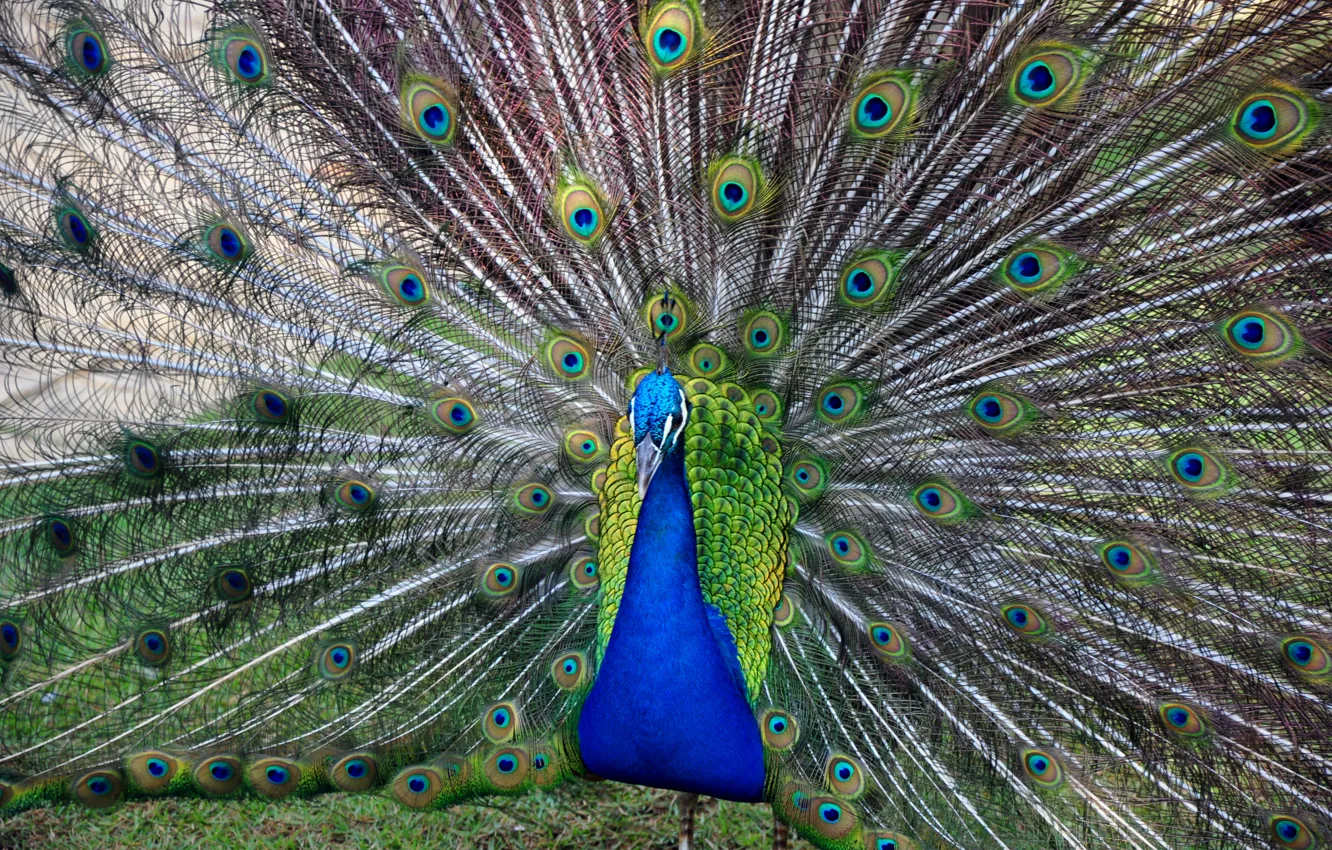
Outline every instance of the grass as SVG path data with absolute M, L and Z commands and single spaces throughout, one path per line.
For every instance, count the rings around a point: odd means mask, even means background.
M 435 847 L 486 850 L 531 850 L 535 848 L 591 848 L 646 850 L 677 847 L 678 814 L 672 793 L 611 783 L 574 781 L 550 792 L 536 792 L 517 799 L 498 799 L 491 805 L 460 806 L 444 812 L 412 812 L 381 796 L 330 794 L 305 802 L 219 801 L 177 798 L 129 804 L 101 813 L 70 805 L 23 813 L 0 821 L 0 850 L 78 849 L 83 850 L 176 850 L 207 847 L 211 850 L 327 850 L 331 848 L 374 848 L 378 850 L 412 850 Z M 695 848 L 770 848 L 771 814 L 768 806 L 703 800 L 700 804 Z M 790 847 L 807 850 L 806 843 L 793 839 Z

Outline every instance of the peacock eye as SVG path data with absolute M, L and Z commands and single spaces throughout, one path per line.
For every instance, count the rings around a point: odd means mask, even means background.
M 596 587 L 599 583 L 598 575 L 599 571 L 597 561 L 591 557 L 581 557 L 572 562 L 569 569 L 569 576 L 575 587 L 581 590 L 589 590 Z
M 1000 276 L 1003 282 L 1024 295 L 1053 292 L 1069 278 L 1075 269 L 1070 255 L 1064 252 L 1040 247 L 1019 249 L 1008 256 L 1001 267 Z
M 342 790 L 350 792 L 362 791 L 371 787 L 376 783 L 378 775 L 378 761 L 373 755 L 366 753 L 351 753 L 340 758 L 330 769 L 330 776 L 335 784 Z
M 878 139 L 886 137 L 902 126 L 911 108 L 912 93 L 905 77 L 891 76 L 871 82 L 860 90 L 852 101 L 850 121 L 853 134 L 864 139 Z
M 335 642 L 324 646 L 317 656 L 316 665 L 319 675 L 326 680 L 335 681 L 347 678 L 355 670 L 357 659 L 357 650 L 353 644 L 345 642 Z
M 85 253 L 91 248 L 96 240 L 96 233 L 83 213 L 79 210 L 67 207 L 57 212 L 56 220 L 58 229 L 63 240 L 68 248 L 77 253 Z
M 1043 615 L 1033 607 L 1022 603 L 1011 603 L 1001 607 L 1000 611 L 1004 619 L 1005 624 L 1013 631 L 1025 637 L 1040 637 L 1048 633 L 1049 627 Z
M 1197 739 L 1203 737 L 1207 732 L 1206 720 L 1200 710 L 1189 705 L 1177 702 L 1165 702 L 1158 707 L 1158 714 L 1169 733 L 1181 739 Z
M 1166 461 L 1166 465 L 1172 477 L 1192 495 L 1204 498 L 1209 498 L 1219 495 L 1229 487 L 1227 469 L 1216 455 L 1209 451 L 1201 448 L 1185 448 L 1176 451 L 1169 455 Z
M 535 483 L 529 483 L 519 489 L 514 497 L 514 505 L 520 513 L 535 515 L 544 514 L 554 502 L 553 493 L 543 485 Z
M 205 243 L 213 259 L 221 264 L 232 265 L 239 263 L 249 255 L 249 245 L 238 229 L 228 223 L 218 223 L 208 228 L 204 236 Z
M 857 535 L 849 531 L 834 531 L 824 539 L 829 553 L 836 562 L 843 567 L 853 571 L 864 570 L 868 566 L 870 559 L 869 546 Z
M 483 594 L 496 599 L 510 596 L 520 585 L 520 571 L 517 566 L 505 563 L 497 563 L 489 566 L 483 573 L 481 579 L 481 587 Z
M 605 218 L 602 206 L 590 186 L 577 182 L 564 188 L 558 194 L 558 209 L 562 223 L 567 234 L 578 243 L 589 245 L 594 244 L 605 231 Z
M 458 435 L 464 434 L 472 430 L 477 424 L 477 415 L 474 407 L 465 399 L 454 397 L 447 397 L 434 402 L 430 408 L 430 417 L 433 423 L 448 433 Z
M 690 351 L 689 362 L 694 374 L 699 377 L 711 377 L 723 371 L 728 364 L 728 358 L 720 349 L 713 345 L 705 343 L 696 346 Z
M 547 359 L 556 375 L 567 380 L 578 380 L 586 376 L 588 369 L 588 350 L 577 342 L 566 337 L 557 337 L 547 347 Z
M 1011 436 L 1026 428 L 1034 419 L 1034 409 L 1023 399 L 1013 394 L 996 389 L 991 389 L 974 395 L 967 404 L 966 410 L 971 419 L 991 433 L 1001 436 Z
M 1231 127 L 1235 137 L 1250 148 L 1261 151 L 1277 153 L 1290 149 L 1306 136 L 1310 128 L 1310 110 L 1305 100 L 1294 92 L 1270 91 L 1252 95 L 1239 105 L 1232 116 Z
M 378 278 L 386 293 L 398 303 L 407 307 L 419 307 L 429 302 L 429 291 L 423 272 L 411 266 L 394 264 L 385 266 L 379 269 Z
M 683 332 L 687 324 L 688 315 L 686 306 L 682 300 L 672 297 L 654 297 L 648 304 L 648 321 L 653 335 L 659 337 L 664 336 L 669 337 Z M 709 366 L 715 365 L 716 357 L 709 357 Z M 690 360 L 697 371 L 698 368 L 696 358 Z
M 714 209 L 719 218 L 726 223 L 738 222 L 754 209 L 760 182 L 760 174 L 756 164 L 737 157 L 730 157 L 720 161 L 712 168 L 711 195 Z
M 1310 850 L 1320 845 L 1313 831 L 1301 820 L 1291 815 L 1273 815 L 1269 821 L 1269 827 L 1271 834 L 1279 846 L 1293 850 Z
M 377 495 L 375 488 L 366 482 L 354 478 L 343 482 L 335 489 L 334 496 L 337 507 L 349 513 L 365 513 L 375 506 Z
M 780 319 L 774 313 L 762 312 L 753 315 L 743 324 L 742 331 L 746 348 L 750 354 L 761 356 L 771 354 L 778 350 L 784 341 L 785 329 Z
M 913 502 L 918 511 L 927 518 L 943 523 L 947 523 L 962 519 L 967 515 L 968 504 L 960 492 L 950 485 L 940 482 L 919 485 L 913 493 Z
M 847 265 L 842 271 L 839 294 L 841 302 L 850 307 L 863 308 L 881 304 L 895 291 L 898 265 L 889 254 L 881 252 L 863 256 Z
M 823 421 L 834 424 L 842 424 L 851 422 L 863 413 L 865 398 L 859 387 L 852 383 L 841 383 L 824 388 L 816 397 L 816 413 Z
M 1238 312 L 1224 321 L 1221 326 L 1222 336 L 1233 351 L 1258 365 L 1267 366 L 1282 362 L 1297 353 L 1301 339 L 1295 328 L 1283 317 L 1267 310 L 1249 309 Z
M 69 521 L 61 517 L 48 517 L 42 521 L 43 535 L 48 545 L 61 557 L 66 557 L 75 554 L 78 548 L 73 529 Z
M 864 773 L 850 756 L 834 754 L 827 759 L 825 764 L 824 777 L 830 789 L 846 799 L 856 799 L 864 789 Z
M 236 82 L 249 86 L 259 85 L 267 81 L 269 73 L 266 51 L 257 40 L 241 35 L 232 35 L 221 40 L 218 54 L 227 73 Z
M 441 81 L 416 75 L 409 75 L 402 89 L 400 98 L 404 115 L 408 124 L 424 141 L 436 145 L 447 145 L 454 140 L 457 127 L 455 99 L 451 89 Z
M 286 395 L 278 391 L 270 389 L 262 389 L 255 392 L 250 398 L 250 410 L 260 423 L 281 424 L 286 423 L 289 419 L 291 408 L 291 401 Z
M 583 673 L 586 663 L 583 654 L 579 652 L 570 652 L 556 658 L 551 667 L 553 679 L 562 690 L 571 691 L 577 689 L 584 679 Z
M 18 623 L 13 620 L 5 619 L 0 621 L 0 660 L 9 661 L 16 658 L 22 646 L 22 632 Z
M 1282 640 L 1281 651 L 1282 659 L 1290 669 L 1301 675 L 1319 682 L 1332 681 L 1332 651 L 1323 640 L 1309 635 L 1295 635 Z
M 826 489 L 828 481 L 827 473 L 821 461 L 809 458 L 799 460 L 791 466 L 788 477 L 800 498 L 807 502 L 818 498 Z
M 698 10 L 689 2 L 667 2 L 659 4 L 649 13 L 645 40 L 650 63 L 658 73 L 668 73 L 682 66 L 695 55 L 700 31 Z
M 880 658 L 892 662 L 901 662 L 909 658 L 910 645 L 905 636 L 897 626 L 886 622 L 871 622 L 866 627 L 866 631 L 871 641 L 871 647 Z
M 70 30 L 66 39 L 67 59 L 71 67 L 84 76 L 98 76 L 105 72 L 110 59 L 104 42 L 99 34 L 86 27 L 76 26 Z
M 140 632 L 135 642 L 135 649 L 141 661 L 152 666 L 159 666 L 166 663 L 170 658 L 172 647 L 169 639 L 164 631 L 157 629 L 151 629 Z
M 1042 787 L 1049 789 L 1055 788 L 1062 784 L 1063 778 L 1062 768 L 1057 760 L 1051 754 L 1038 750 L 1025 750 L 1022 755 L 1022 764 L 1027 774 Z
M 1047 107 L 1055 104 L 1077 89 L 1077 84 L 1082 73 L 1082 61 L 1074 51 L 1065 49 L 1047 49 L 1023 61 L 1015 72 L 1009 91 L 1017 102 L 1030 107 Z
M 761 720 L 761 726 L 765 747 L 781 751 L 789 749 L 794 746 L 798 739 L 799 735 L 798 725 L 793 717 L 781 709 L 769 709 L 764 714 Z

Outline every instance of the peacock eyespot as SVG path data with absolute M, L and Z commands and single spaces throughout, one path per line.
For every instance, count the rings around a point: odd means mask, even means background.
M 866 629 L 873 649 L 882 659 L 894 662 L 900 662 L 909 657 L 909 643 L 900 629 L 891 623 L 883 622 L 872 622 L 867 625 Z
M 853 532 L 843 530 L 832 532 L 825 537 L 825 544 L 830 555 L 840 566 L 855 571 L 863 570 L 868 567 L 871 556 L 868 544 Z
M 225 602 L 234 604 L 250 599 L 253 593 L 253 583 L 247 568 L 235 565 L 221 567 L 215 581 L 215 586 L 218 596 Z
M 579 590 L 586 590 L 596 587 L 599 583 L 599 569 L 597 561 L 592 557 L 585 556 L 574 560 L 570 567 L 570 579 Z
M 398 264 L 392 264 L 379 268 L 377 276 L 386 293 L 397 303 L 405 307 L 421 307 L 429 302 L 429 289 L 423 272 L 416 267 Z
M 701 31 L 698 9 L 689 2 L 664 2 L 654 7 L 649 14 L 645 36 L 646 48 L 650 63 L 657 72 L 665 74 L 677 69 L 689 61 L 696 53 Z
M 1041 786 L 1052 790 L 1062 784 L 1063 778 L 1062 768 L 1057 760 L 1050 754 L 1040 750 L 1030 749 L 1022 752 L 1022 764 L 1027 775 Z
M 334 492 L 335 500 L 338 507 L 346 512 L 355 514 L 368 512 L 375 504 L 377 497 L 377 493 L 374 487 L 363 481 L 356 479 L 351 479 L 341 483 Z
M 222 264 L 231 265 L 237 264 L 247 258 L 250 252 L 249 244 L 238 229 L 228 223 L 217 223 L 208 228 L 204 236 L 205 244 L 213 259 Z
M 1073 50 L 1050 48 L 1028 57 L 1019 64 L 1010 85 L 1010 93 L 1018 103 L 1031 107 L 1046 107 L 1054 105 L 1076 91 L 1082 72 L 1082 59 Z
M 785 329 L 780 319 L 773 313 L 763 312 L 752 315 L 744 324 L 742 330 L 746 349 L 751 355 L 764 356 L 776 352 L 784 342 Z
M 301 784 L 302 771 L 300 765 L 287 759 L 270 757 L 257 760 L 247 768 L 250 787 L 262 796 L 271 799 L 281 799 L 295 792 Z
M 42 536 L 45 541 L 58 556 L 63 558 L 71 556 L 77 553 L 77 541 L 70 521 L 62 517 L 47 517 L 42 522 Z
M 849 806 L 837 800 L 821 796 L 806 796 L 801 792 L 795 792 L 802 795 L 798 800 L 794 794 L 791 797 L 792 807 L 802 812 L 808 812 L 813 816 L 810 824 L 820 837 L 833 841 L 837 841 L 850 835 L 855 831 L 857 826 L 855 813 Z
M 123 794 L 125 782 L 119 771 L 111 769 L 97 769 L 84 774 L 75 779 L 73 785 L 74 797 L 88 808 L 97 809 L 107 808 L 117 803 Z
M 605 214 L 601 203 L 590 186 L 579 184 L 575 184 L 561 190 L 558 194 L 557 209 L 562 224 L 567 234 L 576 242 L 586 245 L 594 244 L 603 234 L 606 226 Z
M 780 422 L 783 410 L 780 399 L 770 390 L 762 389 L 753 393 L 750 399 L 751 407 L 756 417 L 763 423 L 776 423 Z
M 240 761 L 232 756 L 219 756 L 199 762 L 194 771 L 195 784 L 210 796 L 224 796 L 232 794 L 242 786 L 242 774 Z
M 780 596 L 773 612 L 773 626 L 784 627 L 791 625 L 796 619 L 797 607 L 792 597 L 784 591 Z
M 18 295 L 20 291 L 16 271 L 0 262 L 0 294 L 7 298 L 10 298 Z
M 1278 846 L 1292 850 L 1311 850 L 1319 846 L 1318 838 L 1312 828 L 1302 820 L 1292 815 L 1272 815 L 1269 820 L 1269 829 L 1272 836 Z
M 1000 611 L 1006 626 L 1011 630 L 1025 637 L 1041 637 L 1048 633 L 1049 625 L 1044 616 L 1035 608 L 1027 604 L 1014 602 L 1001 606 Z
M 158 629 L 149 629 L 139 633 L 135 641 L 135 650 L 142 662 L 152 666 L 161 666 L 169 660 L 172 652 L 172 644 L 165 631 Z
M 498 749 L 485 761 L 484 769 L 489 779 L 500 789 L 508 789 L 516 787 L 525 780 L 530 766 L 530 758 L 525 750 L 511 746 Z
M 894 75 L 880 78 L 862 87 L 852 101 L 850 118 L 852 132 L 862 139 L 881 139 L 891 134 L 902 126 L 911 108 L 912 93 L 905 76 Z
M 913 504 L 922 515 L 931 520 L 943 523 L 955 522 L 965 518 L 967 513 L 967 504 L 960 492 L 948 484 L 940 482 L 928 482 L 915 487 L 912 496 Z
M 510 596 L 519 588 L 521 575 L 519 568 L 515 565 L 504 563 L 496 563 L 487 567 L 481 577 L 480 588 L 484 595 L 493 598 L 498 599 Z
M 335 642 L 326 645 L 319 651 L 316 661 L 316 669 L 321 678 L 328 681 L 341 681 L 350 676 L 356 669 L 358 657 L 356 646 L 348 642 Z
M 228 75 L 233 81 L 246 86 L 256 86 L 267 82 L 270 74 L 266 50 L 256 39 L 238 34 L 225 37 L 221 40 L 218 50 L 218 54 Z
M 23 634 L 20 625 L 17 621 L 3 618 L 0 622 L 0 661 L 10 661 L 17 657 L 23 646 Z
M 331 779 L 341 790 L 352 792 L 367 790 L 376 783 L 378 775 L 378 761 L 373 755 L 366 753 L 352 753 L 342 757 L 331 766 L 330 773 Z
M 1308 101 L 1294 91 L 1273 90 L 1248 96 L 1235 110 L 1231 119 L 1231 129 L 1237 139 L 1252 149 L 1272 153 L 1284 152 L 1294 147 L 1307 136 L 1314 122 L 1314 109 Z
M 285 394 L 271 389 L 263 389 L 254 393 L 251 400 L 251 410 L 259 421 L 274 424 L 283 424 L 289 421 L 291 410 L 291 401 Z
M 1217 456 L 1205 449 L 1189 447 L 1175 451 L 1167 459 L 1167 467 L 1174 480 L 1194 495 L 1206 497 L 1218 495 L 1228 487 L 1227 471 Z
M 835 753 L 825 761 L 824 777 L 828 787 L 838 795 L 847 799 L 854 799 L 861 794 L 865 786 L 865 777 L 863 769 L 852 757 Z
M 57 212 L 56 219 L 57 227 L 62 238 L 68 248 L 77 253 L 83 253 L 89 250 L 96 240 L 96 232 L 82 212 L 73 208 L 65 208 Z
M 1168 732 L 1173 735 L 1185 739 L 1199 739 L 1205 736 L 1207 732 L 1207 724 L 1203 713 L 1195 707 L 1179 702 L 1164 702 L 1158 708 L 1158 714 Z
M 601 438 L 593 432 L 582 429 L 576 429 L 566 433 L 564 441 L 564 448 L 567 455 L 571 460 L 581 463 L 593 462 L 601 459 L 604 453 Z
M 723 223 L 734 223 L 740 221 L 755 209 L 761 185 L 761 176 L 756 164 L 737 157 L 730 157 L 714 165 L 711 183 L 711 197 L 714 210 Z
M 794 746 L 799 737 L 798 725 L 794 717 L 781 709 L 767 709 L 760 719 L 760 724 L 764 745 L 771 749 L 781 751 L 787 750 Z
M 394 778 L 392 785 L 393 795 L 399 802 L 411 808 L 423 809 L 429 806 L 442 791 L 444 787 L 443 776 L 433 767 L 423 766 L 407 767 Z
M 401 100 L 403 112 L 409 126 L 426 142 L 435 145 L 448 145 L 454 140 L 457 128 L 457 115 L 456 100 L 451 89 L 442 82 L 437 80 L 410 75 L 402 89 Z
M 1222 337 L 1233 351 L 1248 360 L 1263 366 L 1273 365 L 1288 359 L 1298 352 L 1301 341 L 1298 332 L 1287 320 L 1273 312 L 1254 308 L 1240 311 L 1224 321 L 1221 326 Z
M 1293 671 L 1305 677 L 1320 681 L 1332 681 L 1332 649 L 1322 639 L 1309 635 L 1294 635 L 1281 640 L 1281 657 L 1285 664 Z
M 179 762 L 171 755 L 157 751 L 147 751 L 131 756 L 127 761 L 127 769 L 135 784 L 139 789 L 151 793 L 166 790 L 179 770 Z
M 788 470 L 788 479 L 794 487 L 796 493 L 801 500 L 807 502 L 813 501 L 823 494 L 828 484 L 828 475 L 826 469 L 821 461 L 811 458 L 805 458 L 796 461 Z
M 536 483 L 529 483 L 520 488 L 514 497 L 514 506 L 521 513 L 532 515 L 541 515 L 547 512 L 554 502 L 554 496 L 551 490 L 544 485 Z
M 126 451 L 126 468 L 132 477 L 147 480 L 157 478 L 162 471 L 162 462 L 159 450 L 151 444 L 143 441 L 133 440 L 128 443 Z
M 842 383 L 823 388 L 816 398 L 816 413 L 823 421 L 833 424 L 845 424 L 853 421 L 864 412 L 865 398 L 859 387 L 851 383 Z
M 587 349 L 575 341 L 565 337 L 557 337 L 547 348 L 547 359 L 552 369 L 557 376 L 566 380 L 579 380 L 587 375 L 589 355 Z
M 456 397 L 446 397 L 433 402 L 429 408 L 430 421 L 446 433 L 460 435 L 470 432 L 478 423 L 477 411 L 468 400 Z
M 586 658 L 582 652 L 570 652 L 557 657 L 553 662 L 551 668 L 552 676 L 558 687 L 566 691 L 576 690 L 585 680 Z
M 706 343 L 695 346 L 689 353 L 689 363 L 695 376 L 708 378 L 722 373 L 729 364 L 729 360 L 722 350 L 716 346 Z
M 966 409 L 968 414 L 977 424 L 996 435 L 1007 436 L 1017 433 L 1030 424 L 1032 413 L 1027 403 L 1022 399 L 1012 394 L 996 389 L 990 389 L 976 394 L 969 401 Z
M 483 716 L 483 732 L 489 741 L 496 743 L 503 743 L 511 740 L 518 734 L 520 726 L 520 716 L 515 704 L 508 702 L 501 702 L 489 707 Z
M 1055 292 L 1076 270 L 1077 265 L 1072 255 L 1063 250 L 1045 247 L 1027 247 L 1013 252 L 1003 261 L 999 274 L 1001 281 L 1023 295 L 1033 295 Z
M 650 331 L 654 337 L 669 337 L 683 333 L 688 323 L 688 307 L 682 299 L 664 295 L 651 298 L 646 311 Z M 715 367 L 719 361 L 714 357 L 709 357 L 709 366 Z M 691 357 L 691 363 L 697 371 L 697 365 Z
M 66 50 L 68 63 L 80 76 L 89 77 L 101 76 L 107 69 L 110 59 L 105 43 L 101 36 L 86 26 L 77 25 L 72 27 L 66 37 Z
M 862 256 L 844 268 L 840 280 L 839 296 L 842 303 L 850 307 L 865 308 L 881 304 L 895 291 L 897 276 L 897 264 L 888 253 L 881 252 Z

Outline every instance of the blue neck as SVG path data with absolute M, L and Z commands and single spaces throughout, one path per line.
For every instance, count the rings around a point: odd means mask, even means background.
M 688 482 L 684 472 L 683 450 L 678 447 L 666 455 L 651 482 L 639 512 L 624 591 L 610 639 L 580 717 L 578 732 L 582 759 L 591 772 L 607 779 L 749 802 L 761 800 L 764 780 L 763 756 L 757 721 L 746 697 L 734 643 L 720 615 L 704 603 L 698 577 L 696 542 Z

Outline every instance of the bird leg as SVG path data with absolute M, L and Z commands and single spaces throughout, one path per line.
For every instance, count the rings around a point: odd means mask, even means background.
M 774 811 L 774 825 L 772 850 L 788 850 L 789 844 L 789 827 L 777 817 Z
M 692 850 L 695 816 L 698 800 L 698 795 L 693 793 L 681 793 L 676 797 L 680 810 L 680 817 L 679 850 Z

